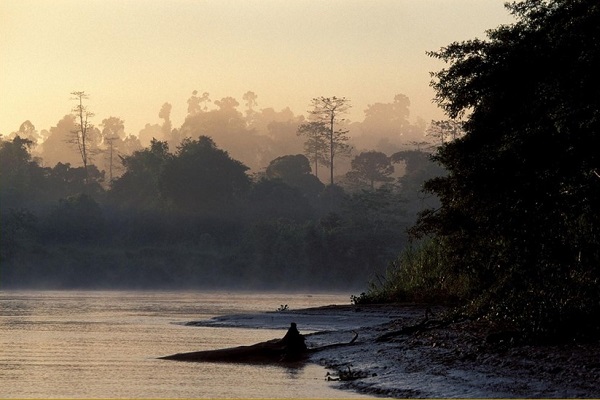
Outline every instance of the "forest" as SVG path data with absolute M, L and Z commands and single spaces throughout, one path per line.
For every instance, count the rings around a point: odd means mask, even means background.
M 169 115 L 171 107 L 167 102 L 157 112 L 164 124 L 148 125 L 137 135 L 128 134 L 121 118 L 110 116 L 97 126 L 85 92 L 73 92 L 73 110 L 48 131 L 39 131 L 27 120 L 0 143 L 1 264 L 1 287 L 76 288 L 117 288 L 358 289 L 366 287 L 408 243 L 407 229 L 413 224 L 419 211 L 436 203 L 435 196 L 423 196 L 419 191 L 425 180 L 443 173 L 443 169 L 429 159 L 434 146 L 423 140 L 440 141 L 439 122 L 427 130 L 421 120 L 415 126 L 409 122 L 409 98 L 398 94 L 391 103 L 376 103 L 367 108 L 363 122 L 351 123 L 343 118 L 351 100 L 336 97 L 312 99 L 308 116 L 294 116 L 288 108 L 276 113 L 271 107 L 256 112 L 257 94 L 245 93 L 246 111 L 238 111 L 239 104 L 232 96 L 211 102 L 208 93 L 193 92 L 188 102 L 188 115 L 181 127 L 173 128 Z
M 409 99 L 400 93 L 389 103 L 370 104 L 361 123 L 343 119 L 351 101 L 343 97 L 314 97 L 307 116 L 294 116 L 290 110 L 257 109 L 257 94 L 246 92 L 244 113 L 232 96 L 211 102 L 208 93 L 191 92 L 186 120 L 179 129 L 172 127 L 168 102 L 158 111 L 163 124 L 148 124 L 137 136 L 125 134 L 124 122 L 117 117 L 106 118 L 97 128 L 87 121 L 94 116 L 86 107 L 86 93 L 74 91 L 75 109 L 48 131 L 38 132 L 29 121 L 3 139 L 0 147 L 1 245 L 1 286 L 106 287 L 366 288 L 352 299 L 356 303 L 413 301 L 456 304 L 461 315 L 546 340 L 600 338 L 600 74 L 600 6 L 596 0 L 526 0 L 506 5 L 517 22 L 487 31 L 487 38 L 452 43 L 428 54 L 447 66 L 431 75 L 435 98 L 448 120 L 409 122 Z

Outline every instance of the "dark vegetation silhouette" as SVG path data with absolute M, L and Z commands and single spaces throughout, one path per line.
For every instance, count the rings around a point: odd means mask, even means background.
M 363 187 L 370 188 L 371 190 L 375 189 L 375 184 L 380 183 L 391 182 L 395 180 L 391 176 L 395 170 L 391 158 L 384 153 L 375 151 L 369 151 L 367 152 L 362 152 L 351 160 L 352 170 L 346 173 L 347 180 L 358 187 Z
M 426 181 L 425 190 L 439 198 L 440 206 L 424 211 L 410 232 L 421 240 L 390 265 L 386 278 L 354 301 L 359 302 L 414 299 L 433 300 L 452 297 L 464 305 L 463 312 L 473 318 L 490 321 L 506 331 L 515 330 L 528 338 L 558 341 L 569 339 L 597 339 L 600 335 L 600 104 L 598 95 L 600 63 L 600 3 L 590 0 L 527 0 L 507 5 L 517 22 L 488 31 L 488 39 L 453 43 L 430 55 L 447 63 L 448 67 L 434 74 L 432 85 L 436 91 L 436 101 L 452 119 L 462 117 L 463 136 L 438 135 L 442 144 L 433 158 L 447 169 L 447 174 Z M 442 123 L 433 124 L 434 131 L 444 127 Z
M 314 161 L 333 177 L 331 150 L 335 156 L 356 147 L 361 153 L 372 154 L 344 136 L 350 131 L 378 136 L 375 120 L 389 120 L 392 116 L 380 112 L 364 130 L 358 122 L 352 127 L 344 125 L 337 114 L 327 114 L 329 124 L 319 132 L 327 150 L 315 159 L 309 137 L 297 134 L 306 120 L 288 110 L 258 109 L 258 96 L 250 90 L 243 96 L 245 111 L 239 112 L 239 103 L 231 96 L 210 103 L 210 94 L 193 91 L 186 104 L 188 115 L 179 128 L 171 121 L 172 104 L 164 103 L 156 113 L 161 123 L 147 123 L 138 136 L 128 133 L 125 121 L 116 116 L 101 119 L 100 130 L 94 126 L 94 114 L 86 108 L 87 93 L 81 92 L 74 115 L 67 115 L 48 131 L 38 132 L 29 120 L 0 141 L 1 287 L 94 288 L 292 288 L 338 289 L 361 288 L 401 251 L 408 241 L 407 229 L 413 224 L 422 201 L 402 188 L 418 191 L 424 181 L 411 182 L 411 169 L 439 170 L 423 151 L 423 159 L 388 157 L 384 151 L 407 146 L 404 134 L 423 139 L 424 129 L 416 130 L 405 120 L 386 142 L 391 146 L 376 153 L 385 165 L 356 168 L 364 184 L 354 186 L 343 180 L 351 165 L 335 164 L 335 173 L 340 185 L 325 185 L 313 172 Z M 86 161 L 72 141 L 84 128 Z M 335 97 L 322 99 L 339 103 L 336 113 L 348 108 L 348 100 Z

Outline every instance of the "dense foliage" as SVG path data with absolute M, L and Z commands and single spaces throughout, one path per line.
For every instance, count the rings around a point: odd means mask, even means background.
M 527 0 L 506 6 L 517 19 L 516 23 L 488 31 L 489 39 L 454 43 L 430 55 L 449 63 L 448 67 L 434 74 L 433 86 L 437 93 L 437 101 L 451 118 L 463 117 L 465 135 L 440 147 L 434 158 L 447 169 L 448 174 L 428 181 L 425 189 L 439 196 L 441 207 L 423 213 L 413 231 L 414 235 L 434 237 L 445 264 L 443 273 L 466 278 L 470 283 L 471 313 L 537 335 L 557 338 L 600 333 L 600 121 L 600 74 L 600 4 L 595 0 Z M 405 269 L 414 264 L 406 261 Z
M 35 287 L 68 288 L 74 287 L 183 288 L 199 287 L 266 288 L 358 288 L 383 268 L 407 242 L 406 230 L 417 217 L 406 194 L 398 184 L 349 192 L 338 186 L 326 186 L 312 173 L 309 160 L 302 154 L 278 156 L 270 162 L 264 174 L 251 178 L 245 165 L 232 157 L 207 136 L 182 140 L 173 153 L 165 141 L 152 140 L 150 146 L 121 157 L 123 173 L 107 187 L 103 175 L 90 163 L 87 176 L 82 168 L 59 163 L 54 168 L 44 167 L 30 155 L 30 141 L 18 137 L 0 142 L 1 256 L 0 283 L 3 287 Z M 410 170 L 413 161 L 404 161 Z

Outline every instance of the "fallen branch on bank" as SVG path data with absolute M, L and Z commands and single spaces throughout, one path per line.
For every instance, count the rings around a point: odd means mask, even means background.
M 425 318 L 420 323 L 403 327 L 401 329 L 385 333 L 376 338 L 376 342 L 385 342 L 395 337 L 405 335 L 411 335 L 415 333 L 436 329 L 444 328 L 454 323 L 462 321 L 466 318 L 461 315 L 455 315 L 449 318 L 441 319 L 429 319 L 430 309 L 426 309 Z

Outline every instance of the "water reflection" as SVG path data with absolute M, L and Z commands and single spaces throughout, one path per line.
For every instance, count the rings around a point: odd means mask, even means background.
M 261 366 L 174 362 L 155 359 L 163 355 L 189 351 L 223 348 L 255 343 L 284 336 L 285 330 L 200 327 L 185 326 L 174 322 L 212 317 L 227 309 L 238 313 L 246 311 L 269 310 L 271 305 L 280 301 L 276 297 L 227 294 L 104 292 L 0 292 L 0 377 L 3 398 L 63 398 L 67 397 L 106 398 L 156 398 L 274 397 L 353 397 L 352 393 L 332 389 L 325 381 L 325 370 L 317 365 L 299 363 L 283 366 Z M 296 307 L 315 306 L 344 301 L 348 297 L 286 295 L 286 303 L 299 303 Z M 210 313 L 209 304 L 216 309 Z

